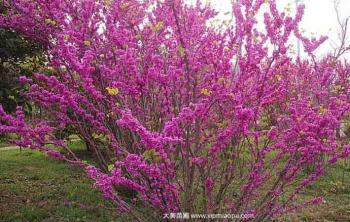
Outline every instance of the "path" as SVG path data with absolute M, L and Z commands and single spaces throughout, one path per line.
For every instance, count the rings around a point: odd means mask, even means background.
M 0 151 L 9 150 L 19 149 L 19 146 L 7 146 L 3 147 L 0 147 Z
M 0 147 L 0 151 L 9 150 L 19 149 L 21 147 L 17 146 L 13 146 L 9 145 L 9 146 Z M 71 142 L 80 141 L 80 139 L 73 139 L 71 140 L 69 141 Z

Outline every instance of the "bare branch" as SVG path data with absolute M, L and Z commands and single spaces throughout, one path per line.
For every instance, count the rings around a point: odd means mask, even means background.
M 348 51 L 349 51 L 349 44 L 347 43 L 347 39 L 348 25 L 350 16 L 349 16 L 342 20 L 340 14 L 339 10 L 340 0 L 335 0 L 333 1 L 334 5 L 334 9 L 336 14 L 338 24 L 340 28 L 338 35 L 339 39 L 339 46 L 334 49 L 334 51 L 333 55 L 335 59 L 338 59 Z

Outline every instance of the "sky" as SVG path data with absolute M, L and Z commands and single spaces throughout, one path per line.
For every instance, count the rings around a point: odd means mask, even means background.
M 336 13 L 335 13 L 333 0 L 299 0 L 299 2 L 305 4 L 305 12 L 303 20 L 300 26 L 305 32 L 309 36 L 316 36 L 325 35 L 330 38 L 317 50 L 317 54 L 322 55 L 328 52 L 333 49 L 334 45 L 339 45 L 338 35 L 339 31 L 339 26 L 337 20 Z M 230 5 L 231 0 L 202 0 L 204 1 L 208 1 L 219 11 L 223 14 L 230 10 Z M 345 19 L 346 17 L 350 16 L 350 0 L 340 0 L 339 8 L 340 14 L 341 19 Z M 289 3 L 291 7 L 293 12 L 295 8 L 295 0 L 276 0 L 278 5 L 279 9 L 283 10 Z M 348 54 L 346 58 L 350 58 Z M 350 29 L 349 31 L 349 37 L 350 35 Z M 349 42 L 350 44 L 350 37 Z

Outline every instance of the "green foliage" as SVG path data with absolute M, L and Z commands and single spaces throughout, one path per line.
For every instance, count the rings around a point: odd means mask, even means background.
M 19 210 L 20 210 L 20 214 L 29 221 L 40 221 L 46 218 L 49 214 L 46 210 L 39 207 L 38 207 L 31 205 L 24 205 L 22 206 L 21 206 Z
M 12 30 L 6 29 L 0 29 L 0 103 L 7 112 L 14 112 L 18 105 L 22 106 L 27 114 L 36 112 L 36 110 L 32 103 L 30 103 L 20 94 L 27 88 L 18 82 L 18 78 L 22 75 L 30 76 L 35 72 L 43 68 L 46 60 L 43 48 L 38 44 L 28 39 Z M 0 135 L 0 142 L 6 139 L 5 135 Z M 0 9 L 0 14 L 4 11 Z
M 0 221 L 118 221 L 130 221 L 127 215 L 116 215 L 114 208 L 111 204 L 103 199 L 99 191 L 92 189 L 92 181 L 86 178 L 83 171 L 74 167 L 70 167 L 59 161 L 54 160 L 44 156 L 38 152 L 27 150 L 20 151 L 18 150 L 10 150 L 2 151 L 0 147 Z M 105 208 L 112 208 L 110 210 Z
M 298 201 L 302 198 L 306 200 L 314 196 L 323 196 L 325 201 L 323 204 L 314 206 L 307 208 L 303 209 L 299 212 L 287 218 L 284 221 L 330 221 L 349 221 L 350 215 L 350 172 L 349 159 L 345 159 L 334 165 L 329 168 L 327 173 L 319 179 L 316 183 L 309 185 L 300 197 Z
M 4 29 L 0 29 L 0 102 L 6 111 L 13 112 L 18 104 L 24 106 L 27 112 L 32 112 L 31 104 L 27 104 L 25 99 L 21 96 L 21 91 L 23 90 L 23 86 L 18 81 L 18 77 L 22 75 L 26 75 L 30 76 L 34 72 L 38 71 L 44 64 L 45 60 L 45 55 L 43 54 L 43 50 L 41 46 L 28 39 L 12 30 Z
M 112 171 L 114 167 L 114 164 L 109 164 L 108 167 L 108 171 Z
M 155 149 L 150 149 L 152 150 L 146 150 L 143 154 L 144 159 L 150 163 L 157 163 L 161 160 L 161 156 L 159 154 Z
M 34 42 L 28 39 L 12 30 L 6 29 L 0 29 L 0 56 L 2 60 L 11 60 L 16 62 L 21 61 L 28 59 L 28 57 L 33 57 L 32 62 L 35 62 L 35 57 L 32 56 L 35 55 L 39 56 L 42 52 L 42 47 Z

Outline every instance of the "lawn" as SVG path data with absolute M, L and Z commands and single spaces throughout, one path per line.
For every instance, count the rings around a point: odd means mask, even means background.
M 122 217 L 113 210 L 111 203 L 104 201 L 100 193 L 96 190 L 91 189 L 92 181 L 86 178 L 84 172 L 80 169 L 68 166 L 61 162 L 48 158 L 37 152 L 29 150 L 0 150 L 0 221 L 99 221 L 131 221 L 125 216 Z M 302 198 L 308 199 L 312 196 L 325 196 L 325 202 L 321 205 L 305 209 L 287 218 L 286 221 L 337 221 L 344 222 L 349 221 L 350 215 L 350 172 L 349 167 L 344 167 L 343 162 L 329 169 L 329 172 L 314 184 L 304 191 Z M 79 141 L 73 144 L 79 150 Z
M 287 221 L 299 221 L 316 222 L 320 221 L 325 222 L 350 222 L 350 171 L 349 162 L 346 167 L 343 159 L 342 161 L 332 167 L 328 169 L 327 173 L 322 177 L 318 179 L 315 183 L 309 186 L 303 193 L 302 198 L 308 199 L 314 196 L 320 196 L 324 197 L 325 202 L 320 205 L 314 206 L 310 208 L 303 209 L 295 215 L 289 217 Z
M 0 147 L 0 221 L 96 221 L 125 221 L 113 210 L 104 208 L 112 208 L 109 202 L 104 201 L 101 195 L 97 190 L 91 189 L 92 181 L 86 178 L 84 172 L 80 169 L 68 166 L 58 161 L 48 158 L 37 152 L 29 150 L 3 150 L 3 152 Z
M 1 141 L 0 142 L 0 148 L 9 146 L 9 145 Z

